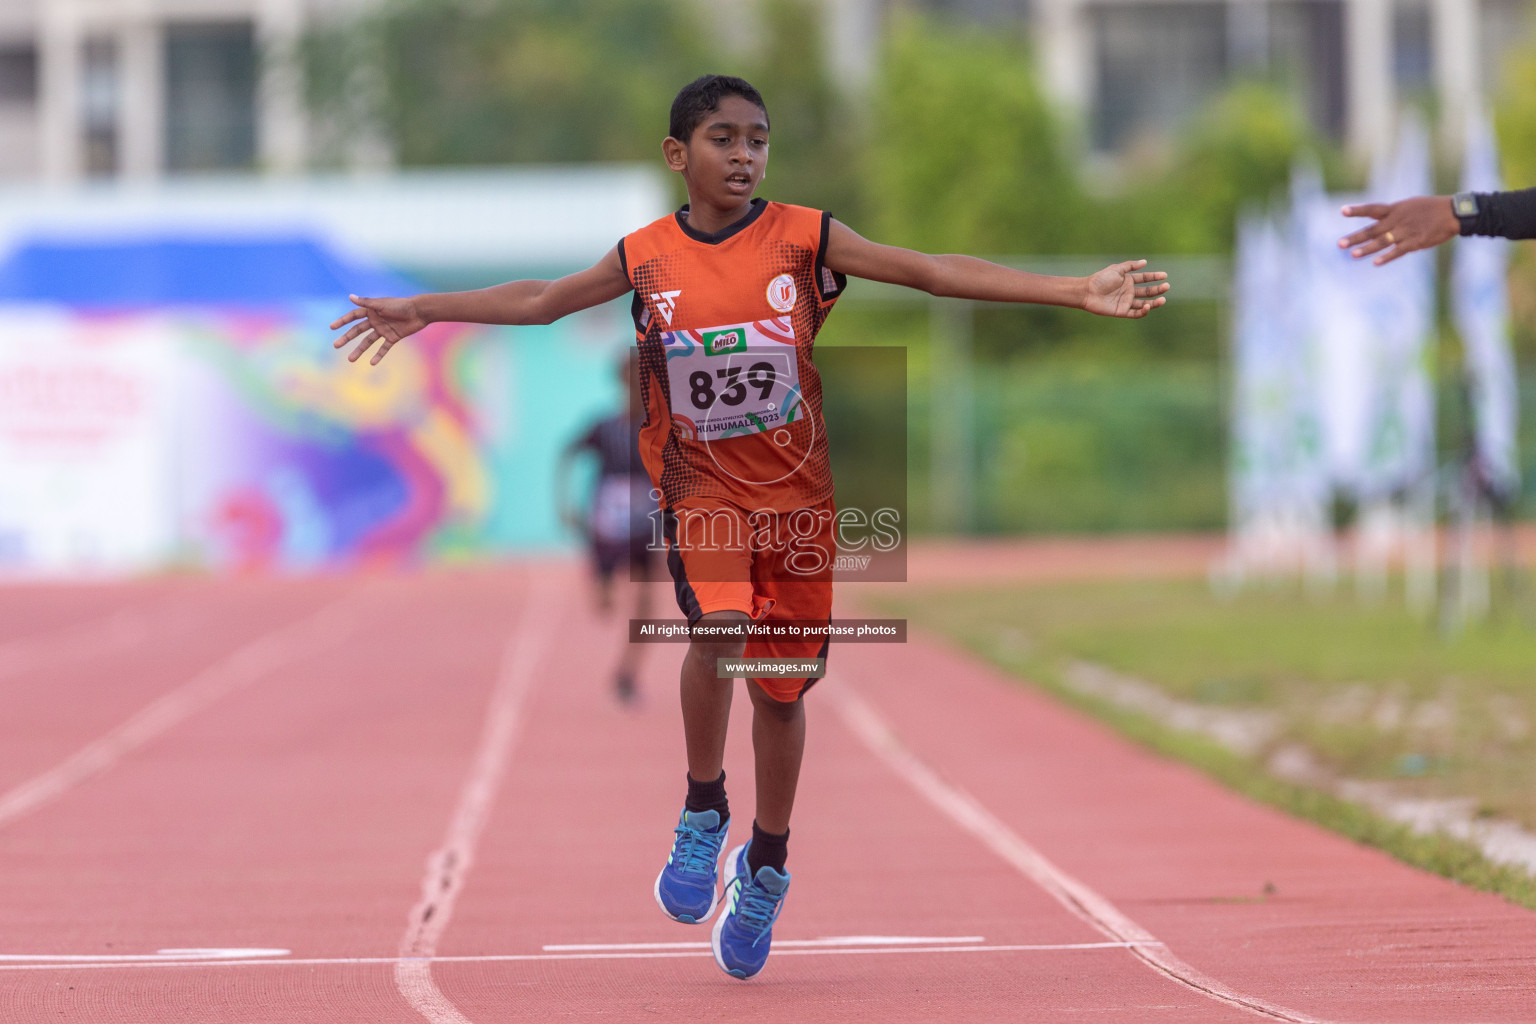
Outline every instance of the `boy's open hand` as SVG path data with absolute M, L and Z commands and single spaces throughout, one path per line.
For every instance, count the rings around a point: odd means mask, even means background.
M 336 331 L 350 323 L 356 323 L 333 342 L 333 348 L 340 349 L 355 339 L 361 340 L 356 348 L 347 355 L 348 360 L 354 362 L 378 341 L 379 347 L 370 360 L 370 365 L 377 365 L 394 344 L 424 328 L 428 323 L 420 314 L 412 298 L 368 298 L 351 295 L 350 300 L 358 307 L 332 322 L 331 329 Z
M 1167 301 L 1163 296 L 1171 287 L 1166 281 L 1167 273 L 1143 271 L 1147 260 L 1133 260 L 1109 266 L 1087 278 L 1087 294 L 1083 304 L 1085 310 L 1100 315 L 1128 318 L 1140 318 Z

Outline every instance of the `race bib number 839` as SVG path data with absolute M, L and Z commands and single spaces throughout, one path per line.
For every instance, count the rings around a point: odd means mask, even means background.
M 793 422 L 803 414 L 793 327 L 787 318 L 663 334 L 673 420 L 697 440 L 712 441 L 774 430 Z

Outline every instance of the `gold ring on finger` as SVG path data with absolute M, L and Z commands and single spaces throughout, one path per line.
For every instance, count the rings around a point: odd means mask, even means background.
M 1384 240 L 1389 244 L 1395 244 L 1395 238 L 1392 231 L 1388 230 L 1384 236 Z

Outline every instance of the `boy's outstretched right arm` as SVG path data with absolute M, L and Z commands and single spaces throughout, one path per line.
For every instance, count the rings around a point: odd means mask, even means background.
M 965 255 L 933 255 L 869 241 L 835 219 L 831 221 L 824 264 L 846 275 L 911 287 L 938 296 L 990 301 L 1060 305 L 1083 309 L 1099 315 L 1139 319 L 1166 302 L 1165 293 L 1170 289 L 1165 272 L 1144 270 L 1145 259 L 1113 264 L 1088 277 L 1062 277 L 1034 274 Z
M 349 296 L 356 308 L 331 323 L 332 331 L 353 325 L 333 342 L 338 350 L 354 340 L 360 342 L 346 357 L 354 362 L 378 341 L 379 347 L 369 362 L 376 365 L 395 344 L 433 322 L 445 321 L 508 325 L 548 324 L 569 314 L 607 302 L 632 289 L 615 246 L 595 266 L 553 281 L 515 281 L 472 291 L 424 294 L 411 297 L 381 298 Z

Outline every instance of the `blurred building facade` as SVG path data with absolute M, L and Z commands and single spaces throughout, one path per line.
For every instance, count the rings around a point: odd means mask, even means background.
M 1458 145 L 1467 113 L 1496 87 L 1506 51 L 1529 38 L 1533 4 L 1528 0 L 1033 0 L 1043 81 L 1062 104 L 1085 114 L 1095 148 L 1114 150 L 1147 129 L 1176 123 L 1227 82 L 1238 76 L 1254 76 L 1289 83 L 1320 132 L 1345 142 L 1359 155 L 1378 155 L 1389 142 L 1400 102 L 1419 101 L 1438 110 L 1448 145 Z
M 852 90 L 868 82 L 878 59 L 880 26 L 891 9 L 912 6 L 984 22 L 1025 20 L 1034 35 L 1043 83 L 1062 108 L 1080 116 L 1091 149 L 1114 153 L 1173 130 L 1223 85 L 1246 74 L 1289 82 L 1319 131 L 1368 156 L 1385 147 L 1401 100 L 1425 101 L 1440 113 L 1447 143 L 1454 149 L 1465 112 L 1495 87 L 1504 52 L 1530 37 L 1534 0 L 817 0 L 824 11 L 826 58 L 837 80 Z M 381 0 L 0 0 L 0 181 L 64 183 L 94 178 L 146 179 L 170 174 L 229 171 L 298 172 L 311 165 L 311 137 L 298 81 L 283 57 L 312 23 L 377 5 Z M 761 0 L 714 0 L 702 9 L 737 27 Z
M 302 169 L 306 163 L 306 129 L 300 92 L 284 61 L 271 59 L 289 49 L 312 19 L 343 15 L 370 0 L 0 0 L 0 180 L 66 183 L 92 178 L 146 179 L 169 173 Z
M 1055 100 L 1084 119 L 1093 149 L 1116 150 L 1174 127 L 1224 85 L 1240 76 L 1285 81 L 1296 94 L 1316 129 L 1362 155 L 1379 154 L 1388 142 L 1400 102 L 1421 101 L 1439 111 L 1447 145 L 1458 145 L 1467 110 L 1495 89 L 1507 50 L 1530 40 L 1535 5 L 1529 0 L 930 0 L 928 7 L 988 20 L 1027 17 L 1032 22 L 1043 81 Z

